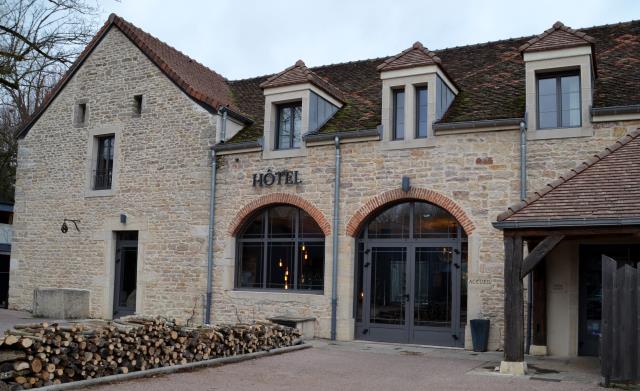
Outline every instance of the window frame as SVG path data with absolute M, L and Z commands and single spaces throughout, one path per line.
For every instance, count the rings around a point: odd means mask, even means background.
M 116 138 L 115 134 L 104 134 L 95 136 L 97 147 L 94 158 L 95 164 L 95 169 L 92 173 L 92 180 L 91 191 L 98 191 L 111 190 L 113 187 L 113 177 L 115 157 L 115 148 Z M 110 156 L 110 164 L 107 162 L 107 168 L 101 168 L 101 161 L 104 160 L 104 141 L 110 139 L 111 141 L 109 148 L 108 148 Z M 97 186 L 97 173 L 102 170 L 108 170 L 108 176 L 107 185 L 103 186 Z
M 404 87 L 400 87 L 392 88 L 391 95 L 392 93 L 392 130 L 391 139 L 394 141 L 403 140 L 405 139 L 406 131 L 405 115 L 406 113 L 406 92 Z M 403 100 L 402 113 L 401 118 L 398 114 L 398 94 L 403 93 Z M 398 119 L 402 118 L 402 137 L 398 137 Z
M 536 125 L 537 130 L 558 129 L 582 128 L 582 90 L 581 71 L 577 69 L 568 71 L 558 72 L 540 73 L 536 74 Z M 578 80 L 579 107 L 580 117 L 577 125 L 567 126 L 562 125 L 563 118 L 562 97 L 562 78 L 576 76 Z M 540 108 L 541 104 L 540 99 L 540 80 L 555 79 L 556 111 L 556 122 L 555 126 L 542 127 L 540 119 Z
M 323 254 L 323 276 L 321 289 L 302 289 L 298 288 L 298 273 L 300 269 L 300 262 L 299 251 L 301 244 L 322 244 L 323 251 L 327 249 L 325 247 L 326 237 L 323 232 L 322 237 L 312 238 L 301 238 L 301 212 L 307 213 L 313 219 L 310 214 L 297 206 L 286 204 L 276 204 L 262 209 L 251 216 L 244 225 L 237 236 L 236 241 L 236 252 L 234 280 L 234 290 L 243 291 L 264 291 L 284 293 L 289 292 L 299 294 L 324 294 L 326 262 L 325 254 Z M 291 244 L 295 249 L 292 262 L 293 270 L 291 282 L 291 287 L 287 289 L 281 288 L 268 288 L 268 270 L 269 266 L 268 259 L 269 256 L 268 251 L 269 245 L 274 243 Z M 243 266 L 242 252 L 244 243 L 260 244 L 262 248 L 261 275 L 260 287 L 247 287 L 239 285 Z M 293 237 L 283 238 L 269 238 L 269 213 L 274 207 L 284 206 L 296 209 L 294 224 L 294 233 Z M 262 216 L 261 231 L 260 237 L 250 238 L 243 238 L 244 234 L 250 223 L 254 221 L 258 216 Z M 314 219 L 315 224 L 319 226 Z
M 415 93 L 415 100 L 414 98 L 415 106 L 415 139 L 425 139 L 429 137 L 429 111 L 428 107 L 429 97 L 429 90 L 427 85 L 414 85 Z M 426 126 L 424 135 L 420 135 L 420 92 L 425 90 L 425 106 L 426 110 L 424 114 L 426 123 L 425 121 Z
M 300 146 L 294 148 L 295 134 L 295 122 L 293 119 L 291 122 L 290 129 L 290 133 L 288 142 L 288 146 L 283 147 L 280 143 L 280 131 L 281 133 L 280 123 L 281 113 L 283 109 L 288 109 L 293 111 L 296 107 L 300 107 L 301 117 L 301 121 L 300 126 L 302 127 L 302 101 L 293 101 L 295 102 L 282 103 L 276 105 L 276 112 L 275 135 L 274 150 L 291 150 L 300 149 Z M 299 143 L 302 144 L 302 138 L 300 133 L 300 137 Z M 302 133 L 302 129 L 299 129 L 301 134 Z

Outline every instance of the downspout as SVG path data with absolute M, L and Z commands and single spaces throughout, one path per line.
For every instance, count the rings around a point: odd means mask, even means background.
M 211 324 L 212 295 L 214 258 L 213 257 L 215 213 L 216 187 L 216 177 L 217 167 L 216 154 L 214 148 L 211 151 L 211 170 L 210 199 L 209 218 L 208 241 L 207 264 L 207 282 L 206 303 L 204 324 Z M 225 140 L 222 137 L 226 132 L 226 126 L 227 112 L 222 110 L 221 133 L 221 140 Z
M 527 193 L 527 174 L 526 169 L 527 151 L 526 129 L 527 131 L 526 112 L 525 117 L 520 123 L 520 199 L 525 200 Z M 529 354 L 532 341 L 532 315 L 533 285 L 533 280 L 532 273 L 528 273 L 528 284 L 527 317 L 527 324 L 526 343 L 525 350 L 526 354 Z
M 333 259 L 332 266 L 332 286 L 331 309 L 331 340 L 336 340 L 337 318 L 337 284 L 338 252 L 339 210 L 340 178 L 340 165 L 341 161 L 340 148 L 340 140 L 339 136 L 335 136 L 334 140 L 335 144 L 335 167 L 336 171 L 335 175 L 334 194 L 333 228 L 333 234 L 332 255 Z

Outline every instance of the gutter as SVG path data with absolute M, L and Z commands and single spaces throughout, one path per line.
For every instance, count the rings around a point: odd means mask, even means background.
M 213 146 L 212 148 L 215 152 L 219 152 L 239 150 L 253 148 L 262 148 L 261 142 L 257 141 L 248 141 L 244 142 L 232 143 L 228 144 L 224 143 L 219 143 Z
M 211 322 L 213 275 L 214 259 L 213 254 L 215 218 L 216 182 L 217 165 L 216 156 L 216 149 L 211 149 L 211 173 L 209 219 L 208 240 L 207 263 L 207 281 L 206 304 L 204 320 L 204 324 L 210 324 Z M 226 120 L 227 118 L 226 111 L 224 111 L 221 126 L 221 135 L 226 134 Z
M 526 134 L 527 130 L 526 113 L 525 114 L 525 118 L 519 122 L 520 134 L 520 199 L 522 200 L 526 199 L 527 191 L 527 141 Z M 528 297 L 527 304 L 527 319 L 526 342 L 525 346 L 526 348 L 526 354 L 530 354 L 530 349 L 532 342 L 532 311 L 533 307 L 532 303 L 533 299 L 533 273 L 528 273 L 528 286 L 527 293 Z
M 509 221 L 498 221 L 491 224 L 498 229 L 516 229 L 539 228 L 560 228 L 583 227 L 587 226 L 598 227 L 640 226 L 640 217 L 635 217 L 631 218 L 590 218 L 548 219 Z
M 302 139 L 308 142 L 311 141 L 326 141 L 333 140 L 337 137 L 340 139 L 363 138 L 366 137 L 380 137 L 380 132 L 378 128 L 373 129 L 367 129 L 351 131 L 342 131 L 331 133 L 319 133 L 318 131 L 310 132 L 302 136 Z
M 332 232 L 333 237 L 332 252 L 332 284 L 331 307 L 331 340 L 336 340 L 337 320 L 337 294 L 338 248 L 339 240 L 338 236 L 339 226 L 339 206 L 340 184 L 340 165 L 341 161 L 340 146 L 340 137 L 337 135 L 334 136 L 335 148 L 335 168 L 334 199 L 333 223 Z
M 491 127 L 510 126 L 519 126 L 522 121 L 522 118 L 510 118 L 506 119 L 483 120 L 473 121 L 452 122 L 448 123 L 433 123 L 433 131 L 444 130 L 472 129 L 481 128 Z
M 620 106 L 600 107 L 598 108 L 592 107 L 590 111 L 592 116 L 620 115 L 621 114 L 636 114 L 640 113 L 640 105 L 630 105 L 626 106 Z

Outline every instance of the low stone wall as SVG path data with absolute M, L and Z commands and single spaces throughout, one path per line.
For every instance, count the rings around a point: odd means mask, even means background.
M 78 319 L 89 318 L 90 300 L 90 293 L 88 290 L 76 289 L 54 288 L 38 288 L 34 290 L 33 303 L 33 316 L 40 317 L 58 319 Z

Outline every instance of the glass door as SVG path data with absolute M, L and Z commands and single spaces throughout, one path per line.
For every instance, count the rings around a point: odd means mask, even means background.
M 460 281 L 461 271 L 460 254 L 452 247 L 444 247 L 415 247 L 412 276 L 414 275 L 411 299 L 411 325 L 410 336 L 411 342 L 422 344 L 455 346 L 464 344 L 459 331 Z
M 137 231 L 117 232 L 116 246 L 114 284 L 114 312 L 113 317 L 116 318 L 127 315 L 134 314 L 136 310 L 137 270 L 137 262 L 138 244 Z
M 362 338 L 390 342 L 408 342 L 407 317 L 407 310 L 410 297 L 407 290 L 407 279 L 408 253 L 406 247 L 371 247 L 364 261 L 364 316 L 366 327 L 362 332 Z

